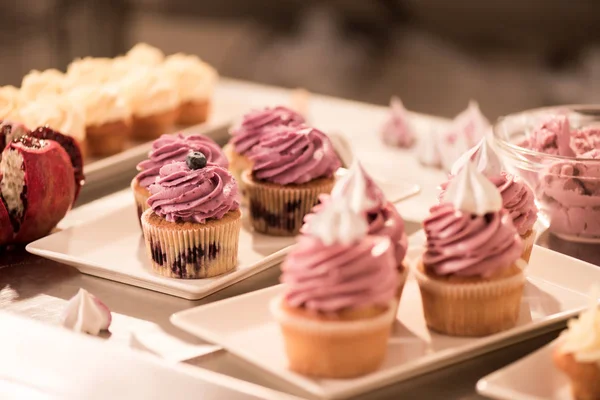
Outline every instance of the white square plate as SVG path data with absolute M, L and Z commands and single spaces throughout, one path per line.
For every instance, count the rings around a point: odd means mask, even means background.
M 191 300 L 197 300 L 260 272 L 280 262 L 294 239 L 290 237 L 271 237 L 252 232 L 246 219 L 240 234 L 238 259 L 239 263 L 237 269 L 227 274 L 208 279 L 178 279 L 159 276 L 151 271 L 151 265 L 146 253 L 145 246 L 132 194 L 129 189 L 109 196 L 74 211 L 70 219 L 61 227 L 70 226 L 63 230 L 29 244 L 26 249 L 31 253 L 73 266 L 83 273 L 148 289 Z M 90 220 L 90 214 L 98 216 Z
M 553 365 L 552 356 L 556 341 L 550 344 L 516 362 L 481 379 L 477 384 L 477 391 L 481 394 L 491 398 L 503 400 L 572 400 L 568 379 Z M 532 378 L 532 371 L 536 372 Z
M 589 304 L 586 295 L 589 288 L 589 282 L 600 281 L 600 269 L 592 265 L 540 247 L 535 247 L 527 271 L 528 279 L 521 308 L 521 315 L 517 326 L 510 330 L 483 338 L 470 338 L 450 337 L 430 332 L 426 327 L 422 311 L 420 295 L 416 281 L 411 276 L 405 287 L 398 315 L 398 320 L 389 344 L 387 357 L 383 365 L 378 371 L 358 379 L 342 380 L 312 379 L 289 371 L 278 326 L 269 313 L 268 304 L 284 287 L 280 285 L 173 314 L 171 322 L 184 330 L 220 345 L 232 353 L 321 398 L 335 399 L 349 397 L 452 364 L 533 336 L 541 331 L 552 329 L 552 325 L 574 315 Z M 225 314 L 236 318 L 223 318 Z

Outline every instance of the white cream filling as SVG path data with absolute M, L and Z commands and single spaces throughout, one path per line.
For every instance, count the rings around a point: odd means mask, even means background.
M 8 213 L 20 219 L 23 215 L 24 211 L 24 205 L 21 200 L 21 196 L 25 183 L 25 172 L 23 168 L 23 158 L 19 151 L 13 150 L 7 150 L 2 158 L 0 162 L 0 169 L 3 177 L 0 183 L 0 190 L 3 198 L 7 205 Z

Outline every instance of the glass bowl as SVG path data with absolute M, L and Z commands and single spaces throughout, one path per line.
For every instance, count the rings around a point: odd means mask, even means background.
M 528 149 L 518 145 L 528 138 L 530 132 L 549 116 L 559 114 L 567 116 L 572 130 L 592 127 L 600 129 L 600 105 L 569 105 L 530 110 L 500 118 L 494 126 L 493 133 L 493 144 L 504 163 L 507 171 L 524 179 L 533 189 L 540 212 L 539 216 L 547 225 L 551 233 L 565 240 L 580 242 L 600 243 L 600 159 L 569 157 L 548 154 Z

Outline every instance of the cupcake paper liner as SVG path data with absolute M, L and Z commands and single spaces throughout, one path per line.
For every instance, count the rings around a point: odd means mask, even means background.
M 132 137 L 139 140 L 153 140 L 158 138 L 163 134 L 168 133 L 173 127 L 178 116 L 178 109 L 174 109 L 146 116 L 133 116 Z
M 526 279 L 522 271 L 516 275 L 496 280 L 473 283 L 460 283 L 446 282 L 433 279 L 428 276 L 419 269 L 422 261 L 419 257 L 412 269 L 419 284 L 426 323 L 428 327 L 436 331 L 453 336 L 459 336 L 476 337 L 490 335 L 514 327 L 518 321 L 523 290 Z M 517 264 L 523 269 L 526 264 L 523 260 L 518 260 Z
M 395 301 L 390 303 L 387 311 L 377 317 L 366 319 L 347 321 L 334 321 L 311 319 L 296 315 L 292 315 L 283 308 L 283 297 L 279 296 L 272 301 L 270 305 L 271 312 L 279 323 L 283 334 L 285 347 L 290 369 L 304 375 L 326 378 L 350 378 L 360 376 L 376 370 L 382 363 L 385 357 L 389 335 L 394 317 Z
M 134 197 L 135 202 L 137 207 L 138 218 L 142 219 L 141 218 L 142 214 L 149 208 L 147 201 L 150 196 L 150 192 L 145 188 L 139 185 L 138 179 L 134 178 L 131 183 L 131 187 Z
M 394 319 L 394 323 L 396 318 L 401 300 L 402 295 L 405 284 L 407 279 L 410 272 L 408 268 L 405 265 L 404 268 L 402 272 L 399 272 L 398 281 L 398 286 L 395 298 L 396 298 L 395 304 Z
M 250 212 L 250 218 L 252 225 L 257 232 L 275 236 L 296 236 L 300 231 L 305 215 L 311 212 L 312 208 L 317 204 L 319 195 L 325 193 L 330 193 L 335 183 L 335 178 L 322 178 L 300 185 L 293 185 L 287 186 L 257 181 L 252 178 L 249 171 L 245 171 L 242 176 L 246 189 Z
M 186 125 L 192 125 L 202 123 L 206 121 L 208 117 L 210 111 L 211 103 L 207 98 L 202 100 L 193 100 L 182 102 L 179 107 L 178 111 L 177 124 Z
M 208 278 L 226 273 L 236 268 L 237 262 L 239 234 L 241 227 L 241 214 L 239 210 L 231 211 L 221 220 L 210 221 L 205 224 L 191 223 L 180 224 L 167 222 L 161 218 L 161 224 L 153 224 L 150 218 L 157 215 L 151 210 L 146 210 L 141 219 L 147 253 L 155 273 L 167 277 L 189 279 Z
M 532 252 L 536 237 L 536 233 L 537 233 L 535 229 L 531 229 L 523 235 L 521 237 L 523 244 L 523 252 L 521 257 L 524 261 L 528 263 L 530 259 L 531 253 Z
M 124 119 L 119 121 L 114 121 L 97 125 L 91 125 L 86 128 L 86 135 L 90 152 L 93 156 L 109 156 L 120 152 L 124 150 L 127 141 L 131 134 L 131 119 Z
M 570 381 L 571 391 L 574 399 L 600 399 L 600 365 L 597 363 L 581 363 L 576 360 L 574 354 L 561 352 L 560 343 L 555 349 L 553 355 L 554 363 L 558 369 L 567 375 Z

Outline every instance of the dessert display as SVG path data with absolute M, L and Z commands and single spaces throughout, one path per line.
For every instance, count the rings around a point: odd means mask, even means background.
M 334 175 L 341 163 L 326 135 L 314 128 L 302 126 L 280 126 L 271 130 L 260 138 L 259 142 L 253 147 L 250 157 L 252 167 L 244 172 L 242 176 L 249 205 L 251 224 L 257 232 L 278 236 L 292 236 L 299 233 L 304 218 L 318 202 L 319 195 L 331 192 L 335 181 Z
M 525 280 L 523 270 L 526 264 L 520 257 L 523 251 L 522 242 L 509 214 L 502 206 L 502 197 L 496 186 L 477 170 L 470 160 L 450 182 L 444 195 L 442 204 L 434 206 L 423 223 L 426 239 L 425 251 L 415 264 L 413 270 L 419 284 L 427 326 L 438 332 L 454 336 L 485 336 L 514 327 L 517 322 Z
M 395 96 L 390 99 L 390 115 L 383 127 L 381 133 L 383 141 L 388 145 L 398 147 L 407 148 L 411 147 L 414 143 L 415 138 L 414 133 L 407 115 L 407 112 L 402 102 L 398 97 Z
M 84 289 L 80 288 L 78 292 L 74 297 L 70 299 L 63 314 L 63 326 L 71 330 L 92 335 L 97 335 L 102 331 L 108 331 L 112 321 L 112 316 L 108 307 L 97 298 Z
M 179 104 L 177 123 L 185 125 L 191 125 L 205 122 L 208 118 L 210 102 L 218 76 L 215 69 L 195 56 L 178 53 L 167 57 L 164 63 L 164 68 L 176 83 L 178 91 L 180 106 Z
M 154 271 L 162 276 L 187 279 L 206 278 L 226 273 L 236 268 L 237 262 L 239 233 L 241 228 L 241 213 L 239 209 L 237 184 L 229 172 L 223 167 L 213 164 L 208 164 L 206 156 L 199 152 L 191 151 L 184 162 L 172 162 L 161 167 L 158 178 L 149 188 L 151 195 L 148 201 L 149 209 L 142 214 L 141 220 L 147 252 Z
M 598 305 L 598 291 L 596 290 L 590 301 L 590 306 L 580 314 L 577 319 L 573 319 L 568 322 L 568 327 L 560 336 L 558 345 L 553 353 L 553 360 L 556 367 L 569 377 L 571 385 L 571 391 L 575 400 L 595 400 L 600 399 L 600 309 Z
M 331 202 L 347 200 L 353 212 L 363 217 L 368 224 L 368 234 L 389 237 L 395 249 L 394 253 L 399 277 L 399 284 L 396 297 L 400 299 L 408 271 L 404 261 L 408 246 L 408 241 L 404 226 L 404 221 L 393 204 L 386 200 L 382 191 L 365 171 L 358 161 L 355 161 L 349 169 L 347 174 L 337 181 L 330 194 L 323 194 L 319 196 L 319 204 L 314 207 L 311 213 L 306 215 L 305 223 L 300 232 L 305 233 L 310 231 L 310 224 L 312 219 Z
M 250 155 L 262 136 L 274 127 L 281 126 L 298 126 L 304 124 L 305 121 L 302 115 L 286 107 L 279 106 L 272 108 L 268 107 L 260 110 L 251 111 L 245 115 L 240 123 L 230 131 L 231 138 L 224 150 L 230 162 L 230 169 L 236 180 L 239 183 L 242 195 L 244 194 L 244 183 L 242 177 L 242 172 L 252 166 L 250 159 Z
M 228 169 L 229 163 L 221 149 L 212 139 L 200 134 L 194 134 L 186 136 L 180 133 L 176 135 L 163 135 L 158 139 L 153 142 L 152 147 L 148 155 L 148 159 L 143 161 L 138 164 L 137 168 L 139 172 L 132 181 L 131 185 L 138 211 L 139 217 L 148 207 L 147 201 L 150 196 L 149 187 L 154 184 L 159 175 L 160 168 L 167 164 L 178 161 L 185 161 L 190 151 L 196 151 L 202 153 L 208 162 Z
M 6 145 L 1 155 L 0 166 L 0 246 L 12 244 L 25 244 L 47 235 L 67 213 L 77 198 L 83 178 L 80 150 L 74 140 L 48 128 L 39 128 L 31 132 L 18 125 L 3 124 L 0 144 Z
M 535 204 L 535 197 L 531 188 L 520 178 L 504 171 L 502 162 L 485 137 L 476 146 L 459 158 L 452 168 L 450 178 L 458 174 L 461 168 L 469 161 L 473 162 L 478 171 L 488 178 L 501 192 L 503 208 L 507 210 L 523 242 L 523 250 L 522 259 L 528 262 L 534 245 L 536 234 L 534 227 L 537 220 L 537 214 L 538 210 Z M 441 200 L 444 195 L 444 191 L 449 183 L 445 181 L 442 185 Z
M 275 298 L 271 304 L 271 310 L 282 330 L 289 367 L 293 371 L 306 375 L 323 378 L 353 378 L 375 371 L 382 363 L 385 355 L 392 322 L 395 317 L 395 295 L 397 287 L 397 276 L 393 245 L 388 237 L 368 235 L 368 225 L 363 216 L 356 214 L 346 199 L 329 203 L 312 218 L 308 232 L 301 236 L 282 264 L 282 281 L 285 285 L 283 296 Z

